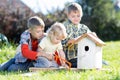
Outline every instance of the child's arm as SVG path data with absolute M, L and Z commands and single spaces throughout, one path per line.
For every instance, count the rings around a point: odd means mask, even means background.
M 73 46 L 78 38 L 77 36 L 77 38 L 73 38 L 69 40 L 68 39 L 67 46 L 69 47 Z
M 59 56 L 60 56 L 62 60 L 60 60 L 61 63 L 63 67 L 69 68 L 67 64 L 66 64 L 64 60 L 66 60 L 64 51 L 63 50 L 59 50 Z
M 23 56 L 27 58 L 32 60 L 36 60 L 37 57 L 40 56 L 46 57 L 47 59 L 52 60 L 53 59 L 53 55 L 52 54 L 48 54 L 44 52 L 39 48 L 39 52 L 33 51 L 30 50 L 27 44 L 22 44 L 21 47 L 21 49 Z
M 43 51 L 41 47 L 38 47 L 38 52 L 37 56 L 40 56 L 45 57 L 50 60 L 53 60 L 53 54 L 47 53 Z
M 69 40 L 68 40 L 67 44 L 75 44 L 73 43 L 77 40 L 74 38 Z
M 28 44 L 22 44 L 21 47 L 22 55 L 27 58 L 33 60 L 35 60 L 37 57 L 36 58 L 37 52 L 33 51 L 29 49 Z

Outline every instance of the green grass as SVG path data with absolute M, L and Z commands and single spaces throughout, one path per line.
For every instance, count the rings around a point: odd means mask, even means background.
M 120 62 L 120 41 L 112 41 L 110 42 L 106 42 L 106 46 L 103 47 L 103 59 L 107 61 L 108 61 L 109 65 L 107 66 L 103 65 L 103 69 L 107 69 L 105 70 L 90 70 L 80 71 L 64 70 L 48 71 L 40 71 L 29 74 L 27 74 L 24 72 L 0 72 L 0 80 L 120 80 L 120 66 L 119 68 Z M 10 48 L 6 47 L 3 47 L 0 51 L 0 63 L 4 62 L 8 60 L 12 57 L 14 56 L 15 52 L 15 50 L 16 46 L 11 46 Z M 26 75 L 28 76 L 25 76 Z

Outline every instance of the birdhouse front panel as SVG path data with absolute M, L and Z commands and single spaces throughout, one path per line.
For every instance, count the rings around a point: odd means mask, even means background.
M 87 69 L 100 68 L 101 67 L 101 63 L 102 57 L 101 48 L 94 43 L 95 42 L 90 39 L 86 37 L 82 39 L 78 42 L 78 52 L 77 56 L 78 54 L 77 58 L 78 56 L 77 64 L 77 68 L 82 69 Z

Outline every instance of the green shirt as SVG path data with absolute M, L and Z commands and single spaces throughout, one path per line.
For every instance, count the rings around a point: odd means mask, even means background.
M 66 20 L 66 21 L 62 23 L 65 25 L 67 33 L 68 34 L 66 39 L 62 41 L 63 48 L 66 55 L 66 58 L 69 60 L 75 58 L 77 58 L 77 44 L 75 44 L 72 46 L 71 47 L 67 45 L 68 40 L 69 40 L 73 38 L 79 37 L 81 35 L 85 33 L 91 32 L 87 26 L 83 24 L 80 24 L 76 25 L 72 24 L 69 20 Z

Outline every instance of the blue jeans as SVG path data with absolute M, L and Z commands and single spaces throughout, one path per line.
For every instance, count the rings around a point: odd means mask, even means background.
M 10 65 L 8 69 L 6 70 L 9 71 L 28 71 L 30 67 L 34 67 L 33 64 L 34 61 L 27 61 L 23 63 L 17 63 Z
M 36 63 L 34 63 L 34 67 L 45 68 L 58 68 L 58 63 L 57 65 L 56 61 L 53 60 L 51 61 L 44 57 L 38 57 L 36 61 Z
M 27 60 L 26 62 L 22 63 L 15 63 L 15 59 L 13 58 L 8 61 L 0 65 L 0 71 L 28 71 L 29 69 L 29 67 L 34 67 L 33 64 L 34 61 L 31 61 Z
M 0 65 L 0 71 L 4 71 L 8 70 L 8 69 L 11 65 L 15 63 L 15 59 L 13 58 L 9 60 L 10 61 L 5 62 Z

